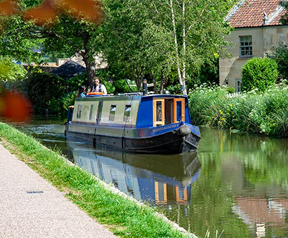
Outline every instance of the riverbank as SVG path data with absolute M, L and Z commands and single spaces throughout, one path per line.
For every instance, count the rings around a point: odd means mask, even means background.
M 153 209 L 148 206 L 139 203 L 128 197 L 118 193 L 113 192 L 111 187 L 109 188 L 100 181 L 78 167 L 70 163 L 58 153 L 49 150 L 34 139 L 18 131 L 12 127 L 0 122 L 0 131 L 1 143 L 12 153 L 49 182 L 60 191 L 66 194 L 65 196 L 98 222 L 104 225 L 117 236 L 122 237 L 194 237 L 190 234 L 181 232 L 166 220 L 157 214 L 155 209 Z

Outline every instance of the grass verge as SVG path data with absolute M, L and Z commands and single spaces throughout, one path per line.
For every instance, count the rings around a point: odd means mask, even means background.
M 102 181 L 97 179 L 88 173 L 78 167 L 71 164 L 58 153 L 50 150 L 45 147 L 40 143 L 30 136 L 25 135 L 14 128 L 4 123 L 0 123 L 0 138 L 2 138 L 2 142 L 10 152 L 15 154 L 18 158 L 24 162 L 59 190 L 65 192 L 67 197 L 98 222 L 104 225 L 108 228 L 116 235 L 120 237 L 152 237 L 171 237 L 175 238 L 182 237 L 192 237 L 192 235 L 183 233 L 176 229 L 169 223 L 157 215 L 156 210 L 146 205 L 142 205 L 124 196 L 117 194 L 106 188 Z

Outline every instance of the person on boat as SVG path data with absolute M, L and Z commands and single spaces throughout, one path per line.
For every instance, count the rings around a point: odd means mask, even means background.
M 104 94 L 102 95 L 107 95 L 107 91 L 105 85 L 104 85 L 100 83 L 100 79 L 97 77 L 95 77 L 94 80 L 94 84 L 92 92 L 101 92 Z
M 85 90 L 85 86 L 79 86 L 78 90 L 77 97 L 82 97 L 80 98 L 86 97 Z

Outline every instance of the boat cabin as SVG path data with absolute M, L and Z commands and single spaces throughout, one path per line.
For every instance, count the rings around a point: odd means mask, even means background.
M 107 96 L 79 98 L 76 99 L 74 111 L 72 119 L 73 123 L 80 123 L 106 126 L 143 128 L 148 127 L 156 127 L 181 122 L 191 123 L 187 97 L 183 96 L 159 95 L 143 96 L 138 95 L 134 96 L 115 96 L 111 97 Z

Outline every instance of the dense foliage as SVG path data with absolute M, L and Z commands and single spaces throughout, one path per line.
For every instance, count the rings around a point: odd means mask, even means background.
M 5 83 L 9 81 L 15 81 L 19 79 L 21 79 L 25 76 L 27 72 L 24 68 L 23 66 L 15 64 L 10 57 L 0 56 L 0 82 L 1 80 L 4 84 Z
M 235 1 L 218 1 L 183 0 L 179 1 L 171 0 L 141 1 L 133 0 L 119 1 L 105 0 L 107 18 L 103 21 L 104 46 L 103 51 L 108 60 L 109 68 L 115 72 L 121 79 L 125 76 L 136 81 L 137 86 L 139 91 L 143 77 L 149 79 L 162 90 L 165 85 L 170 81 L 178 82 L 185 87 L 187 81 L 191 80 L 191 76 L 197 75 L 203 64 L 212 64 L 215 60 L 215 53 L 219 51 L 225 43 L 222 37 L 230 31 L 230 27 L 223 22 L 224 17 Z M 156 87 L 154 91 L 158 91 Z
M 32 103 L 34 107 L 35 113 L 44 113 L 48 109 L 50 113 L 61 112 L 64 107 L 62 98 L 65 97 L 66 89 L 66 84 L 65 80 L 61 78 L 56 75 L 51 74 L 42 72 L 32 72 L 28 77 L 26 81 L 27 91 L 28 96 Z
M 131 91 L 127 83 L 127 78 L 136 83 L 137 91 L 141 91 L 141 83 L 144 78 L 154 83 L 154 93 L 160 93 L 167 87 L 172 92 L 180 93 L 181 89 L 180 85 L 193 85 L 196 78 L 198 84 L 206 79 L 198 79 L 203 65 L 207 68 L 217 62 L 217 52 L 227 43 L 222 36 L 230 32 L 230 27 L 222 20 L 236 0 L 210 0 L 206 1 L 194 0 L 183 0 L 179 1 L 171 0 L 139 1 L 133 0 L 121 1 L 103 0 L 102 5 L 95 1 L 85 1 L 72 7 L 59 1 L 46 5 L 47 1 L 35 0 L 19 0 L 14 3 L 18 3 L 20 11 L 6 16 L 0 16 L 0 50 L 3 55 L 10 55 L 17 60 L 40 63 L 43 55 L 47 53 L 54 57 L 69 56 L 77 54 L 82 56 L 86 66 L 88 82 L 92 87 L 92 80 L 95 73 L 95 55 L 101 53 L 108 64 L 110 73 L 104 77 L 100 77 L 109 93 L 116 91 Z M 50 105 L 57 107 L 56 99 L 51 99 Z M 41 88 L 36 91 L 45 91 L 44 85 L 36 84 Z M 214 70 L 209 70 L 206 74 L 214 75 Z M 114 79 L 114 86 L 108 82 L 110 78 Z M 40 106 L 34 105 L 39 109 L 44 105 L 44 101 Z M 74 90 L 78 82 L 71 86 Z M 105 17 L 101 18 L 103 9 Z M 40 101 L 34 100 L 38 105 Z M 90 14 L 93 10 L 95 14 Z M 119 81 L 115 79 L 125 79 Z
M 34 24 L 31 22 L 26 22 L 22 20 L 20 16 L 17 15 L 9 17 L 1 16 L 0 14 L 0 51 L 2 56 L 8 56 L 18 61 L 29 62 L 33 61 L 38 63 L 39 55 L 36 50 L 39 48 L 39 44 L 43 41 L 34 35 L 33 36 L 33 31 L 36 31 Z
M 266 90 L 270 87 L 274 85 L 275 85 L 278 75 L 277 64 L 275 60 L 268 58 L 254 58 L 249 60 L 248 60 L 246 64 L 243 66 L 242 73 L 242 90 L 245 91 L 249 91 L 255 89 L 257 89 L 262 92 Z
M 254 90 L 248 93 L 236 94 L 229 94 L 226 88 L 216 86 L 214 87 L 209 87 L 201 86 L 189 93 L 190 103 L 190 107 L 193 123 L 200 125 L 208 125 L 226 129 L 244 131 L 272 136 L 288 136 L 288 101 L 286 100 L 288 96 L 288 87 L 284 85 L 273 89 L 271 89 L 263 93 L 256 93 Z
M 284 11 L 284 13 L 281 17 L 280 21 L 283 25 L 287 25 L 288 23 L 288 12 L 286 11 Z M 285 8 L 287 11 L 288 7 L 288 2 L 284 0 L 280 1 L 279 0 L 279 4 Z
M 76 54 L 81 55 L 86 66 L 87 76 L 91 85 L 95 69 L 95 64 L 94 55 L 100 52 L 99 43 L 102 40 L 98 25 L 102 18 L 102 13 L 101 6 L 98 1 L 85 1 L 80 4 L 70 2 L 67 4 L 63 1 L 51 1 L 33 0 L 19 0 L 15 2 L 15 9 L 14 14 L 6 16 L 0 15 L 0 50 L 2 55 L 7 55 L 11 56 L 15 59 L 28 63 L 32 61 L 38 64 L 41 62 L 41 56 L 48 53 L 52 56 L 59 57 L 71 57 Z
M 284 44 L 280 44 L 275 50 L 273 53 L 269 55 L 269 57 L 275 60 L 278 66 L 279 76 L 282 79 L 288 79 L 288 45 Z

